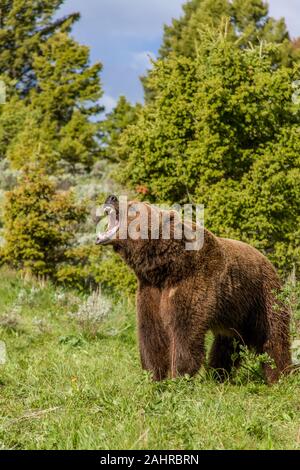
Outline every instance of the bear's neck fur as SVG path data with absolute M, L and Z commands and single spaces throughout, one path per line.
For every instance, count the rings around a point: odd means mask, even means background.
M 222 251 L 217 238 L 213 234 L 204 229 L 204 242 L 201 249 L 189 251 L 185 249 L 185 240 L 165 240 L 161 239 L 157 240 L 141 240 L 135 241 L 131 240 L 115 245 L 114 248 L 124 259 L 127 264 L 133 269 L 140 282 L 157 287 L 165 287 L 167 283 L 170 286 L 175 284 L 179 281 L 195 274 L 195 271 L 210 270 L 216 264 L 220 265 L 220 260 L 222 257 Z

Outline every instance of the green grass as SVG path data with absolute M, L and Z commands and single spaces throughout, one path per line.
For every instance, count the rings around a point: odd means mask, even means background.
M 140 368 L 136 339 L 134 305 L 116 298 L 110 313 L 96 336 L 89 335 L 70 314 L 82 300 L 73 293 L 57 290 L 49 284 L 41 285 L 23 281 L 11 271 L 1 270 L 0 278 L 0 339 L 6 343 L 8 357 L 5 365 L 0 365 L 0 448 L 19 449 L 277 449 L 300 449 L 300 375 L 294 374 L 272 387 L 266 386 L 258 375 L 242 370 L 234 383 L 217 384 L 210 375 L 204 372 L 194 379 L 182 379 L 154 384 Z

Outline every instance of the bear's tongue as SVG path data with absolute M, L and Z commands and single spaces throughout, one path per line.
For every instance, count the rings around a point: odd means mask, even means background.
M 97 228 L 97 232 L 98 234 L 102 234 L 106 233 L 109 229 L 109 219 L 108 215 L 107 215 L 103 217 L 98 224 Z

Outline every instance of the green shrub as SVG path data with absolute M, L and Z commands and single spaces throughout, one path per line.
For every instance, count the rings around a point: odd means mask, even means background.
M 86 210 L 83 205 L 77 205 L 71 192 L 60 192 L 56 190 L 55 185 L 42 171 L 33 168 L 24 170 L 16 187 L 6 194 L 6 200 L 4 210 L 4 232 L 5 244 L 3 248 L 3 255 L 6 261 L 16 268 L 28 271 L 35 275 L 55 277 L 57 267 L 66 258 L 66 252 L 73 244 L 77 226 L 85 218 Z
M 129 295 L 135 292 L 137 285 L 136 277 L 133 273 L 127 266 L 122 259 L 118 255 L 111 251 L 106 255 L 95 269 L 95 278 L 97 282 L 103 284 L 104 289 L 111 290 Z
M 82 290 L 96 289 L 99 285 L 106 291 L 112 291 L 121 294 L 130 295 L 135 291 L 136 283 L 134 275 L 113 251 L 89 244 L 79 245 L 78 237 L 83 229 L 91 230 L 92 226 L 87 223 L 87 211 L 85 202 L 77 203 L 73 193 L 69 191 L 58 191 L 55 185 L 43 171 L 31 168 L 23 171 L 15 188 L 6 193 L 4 211 L 4 245 L 0 252 L 0 264 L 6 262 L 16 268 L 30 273 L 36 276 L 48 276 L 59 283 Z
M 97 246 L 81 246 L 69 249 L 66 253 L 66 261 L 60 267 L 57 273 L 57 277 L 58 281 L 66 285 L 76 287 L 80 289 L 95 288 L 100 285 L 104 292 L 113 292 L 122 295 L 130 296 L 136 291 L 136 279 L 133 273 L 120 258 L 110 249 L 106 247 L 103 249 Z

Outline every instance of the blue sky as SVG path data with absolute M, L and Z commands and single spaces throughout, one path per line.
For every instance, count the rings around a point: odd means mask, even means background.
M 170 23 L 172 18 L 181 16 L 183 0 L 66 0 L 61 12 L 62 14 L 79 11 L 83 17 L 74 29 L 74 35 L 79 42 L 89 45 L 91 49 L 91 58 L 92 62 L 99 61 L 103 64 L 102 80 L 104 91 L 103 103 L 108 111 L 112 108 L 120 95 L 125 95 L 131 102 L 142 101 L 143 93 L 139 78 L 145 71 L 149 65 L 149 57 L 155 57 L 161 43 L 164 23 Z M 300 36 L 300 0 L 269 0 L 271 15 L 277 18 L 284 16 L 290 32 L 293 37 Z

